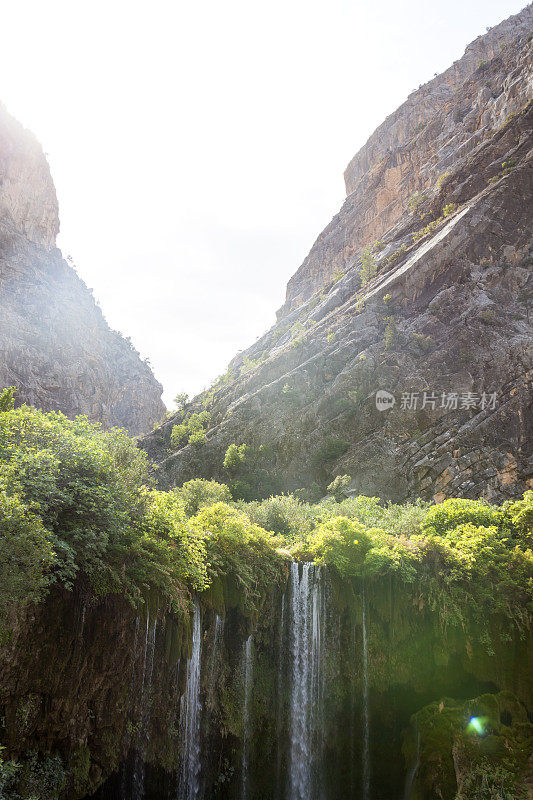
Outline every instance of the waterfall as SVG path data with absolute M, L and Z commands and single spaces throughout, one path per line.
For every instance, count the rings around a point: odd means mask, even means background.
M 181 768 L 178 785 L 178 800 L 195 800 L 199 791 L 200 759 L 200 716 L 201 710 L 200 695 L 201 623 L 199 603 L 195 601 L 193 621 L 192 654 L 187 663 L 186 690 L 181 699 L 180 712 L 180 744 Z
M 420 733 L 418 729 L 418 721 L 416 718 L 415 724 L 416 728 L 417 744 L 415 757 L 415 761 L 406 778 L 405 790 L 404 795 L 404 800 L 411 800 L 412 789 L 420 764 Z
M 148 610 L 145 636 L 141 696 L 141 708 L 133 771 L 131 800 L 141 800 L 144 796 L 145 762 L 149 739 L 149 730 L 151 711 L 151 691 L 157 624 L 157 616 L 150 630 L 150 615 Z
M 320 790 L 320 771 L 322 751 L 324 722 L 323 715 L 324 687 L 323 664 L 325 637 L 325 605 L 324 584 L 320 569 L 309 563 L 303 564 L 301 580 L 299 574 L 299 565 L 294 562 L 291 566 L 291 680 L 289 783 L 289 800 L 312 800 Z
M 363 751 L 362 755 L 363 777 L 363 787 L 362 796 L 363 800 L 369 800 L 370 794 L 370 782 L 371 778 L 370 761 L 370 716 L 369 699 L 368 666 L 367 631 L 366 608 L 366 601 L 365 588 L 363 584 L 362 601 L 362 627 L 363 661 Z
M 214 686 L 216 663 L 216 659 L 218 651 L 218 645 L 224 629 L 224 618 L 217 614 L 216 613 L 213 641 L 210 660 L 209 673 L 209 678 L 208 687 L 210 700 L 212 700 L 213 690 L 214 692 Z
M 241 780 L 242 790 L 241 794 L 242 800 L 247 800 L 248 792 L 248 773 L 250 722 L 250 707 L 252 684 L 252 637 L 251 633 L 244 645 L 243 659 L 244 661 L 244 691 L 243 714 L 243 740 L 242 763 L 242 773 Z
M 356 738 L 356 711 L 355 690 L 356 682 L 354 676 L 351 687 L 350 718 L 350 796 L 355 798 L 356 788 L 355 752 Z M 355 622 L 352 618 L 351 629 L 351 656 L 352 664 L 356 664 L 357 653 L 356 636 L 356 627 Z
M 277 688 L 277 711 L 276 722 L 277 744 L 276 792 L 276 798 L 279 800 L 282 796 L 282 766 L 284 747 L 284 743 L 282 740 L 283 718 L 283 689 L 285 645 L 285 628 L 286 606 L 286 597 L 284 592 L 282 598 L 281 607 L 279 640 L 278 663 Z

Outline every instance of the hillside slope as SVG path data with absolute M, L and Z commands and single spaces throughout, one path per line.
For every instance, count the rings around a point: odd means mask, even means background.
M 196 475 L 229 479 L 221 463 L 230 443 L 249 444 L 249 470 L 245 463 L 236 477 L 252 495 L 305 487 L 322 492 L 335 474 L 351 474 L 351 490 L 397 500 L 418 495 L 439 500 L 449 496 L 501 498 L 518 494 L 531 485 L 531 378 L 533 333 L 529 305 L 532 297 L 533 95 L 532 41 L 533 7 L 529 6 L 469 46 L 462 60 L 417 92 L 375 132 L 346 170 L 348 198 L 288 285 L 287 300 L 274 327 L 245 352 L 236 357 L 211 392 L 196 399 L 189 410 L 209 408 L 212 423 L 204 447 L 188 445 L 168 455 L 173 418 L 143 441 L 145 448 L 158 463 L 162 485 L 175 485 Z M 395 404 L 377 410 L 376 391 L 393 393 Z

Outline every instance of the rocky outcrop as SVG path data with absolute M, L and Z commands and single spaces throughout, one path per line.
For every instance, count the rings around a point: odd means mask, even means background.
M 411 94 L 405 103 L 382 123 L 348 165 L 344 174 L 347 198 L 339 212 L 318 238 L 304 262 L 288 283 L 286 303 L 278 313 L 281 318 L 317 291 L 338 272 L 350 269 L 363 247 L 378 240 L 402 217 L 415 193 L 434 192 L 439 181 L 465 163 L 478 145 L 502 126 L 509 116 L 519 111 L 532 94 L 531 48 L 524 46 L 533 29 L 533 6 L 529 5 L 524 11 L 500 24 L 468 46 L 463 57 L 447 70 Z
M 26 402 L 45 410 L 59 410 L 70 416 L 84 414 L 108 427 L 115 425 L 126 428 L 135 435 L 148 431 L 163 415 L 162 388 L 129 342 L 110 329 L 87 287 L 54 245 L 59 226 L 56 195 L 46 160 L 39 143 L 0 107 L 0 386 L 14 385 L 18 388 L 17 403 Z
M 210 409 L 212 425 L 203 448 L 187 446 L 169 456 L 172 419 L 146 439 L 144 445 L 157 464 L 162 485 L 175 485 L 196 475 L 229 480 L 222 463 L 228 444 L 246 442 L 270 474 L 270 483 L 251 487 L 257 493 L 313 487 L 322 491 L 336 473 L 352 475 L 351 491 L 397 500 L 418 496 L 439 500 L 449 496 L 500 498 L 515 496 L 531 486 L 532 264 L 533 139 L 531 6 L 468 47 L 465 57 L 449 71 L 418 92 L 378 129 L 347 169 L 348 199 L 290 282 L 287 302 L 276 325 L 249 349 L 232 360 L 227 375 L 194 403 Z M 389 404 L 377 405 L 377 390 L 389 391 Z M 253 482 L 254 476 L 239 475 L 241 482 Z

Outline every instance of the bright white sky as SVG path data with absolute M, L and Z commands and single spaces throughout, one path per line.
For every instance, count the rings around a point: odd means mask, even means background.
M 130 336 L 164 386 L 167 404 L 178 391 L 198 392 L 224 371 L 229 359 L 273 324 L 275 311 L 283 302 L 286 283 L 344 199 L 343 169 L 374 128 L 407 97 L 408 93 L 459 58 L 468 42 L 525 5 L 526 0 L 289 0 L 154 0 L 145 3 L 134 0 L 19 0 L 2 4 L 1 98 L 11 112 L 36 134 L 49 158 L 59 200 L 61 224 L 59 244 L 97 297 L 111 326 Z

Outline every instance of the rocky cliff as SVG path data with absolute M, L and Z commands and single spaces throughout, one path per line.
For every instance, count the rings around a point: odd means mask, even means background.
M 379 127 L 346 169 L 347 199 L 289 283 L 286 302 L 274 327 L 230 364 L 227 374 L 190 408 L 208 407 L 212 419 L 205 446 L 186 446 L 169 455 L 172 419 L 145 440 L 145 447 L 158 464 L 162 485 L 175 485 L 195 475 L 229 479 L 221 464 L 229 443 L 246 443 L 255 457 L 254 476 L 242 469 L 239 479 L 253 494 L 305 487 L 321 492 L 336 473 L 352 475 L 351 491 L 396 499 L 419 496 L 440 500 L 448 496 L 512 497 L 531 485 L 532 252 L 533 61 L 532 52 L 533 6 L 529 6 L 470 45 L 460 62 L 416 92 Z
M 162 390 L 149 368 L 125 339 L 110 329 L 87 287 L 65 260 L 55 245 L 59 224 L 56 195 L 46 159 L 39 144 L 31 134 L 0 107 L 0 386 L 13 385 L 18 388 L 17 402 L 26 402 L 46 410 L 59 410 L 70 416 L 84 414 L 106 426 L 118 425 L 135 434 L 148 431 L 164 412 L 161 396 Z

